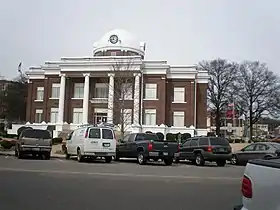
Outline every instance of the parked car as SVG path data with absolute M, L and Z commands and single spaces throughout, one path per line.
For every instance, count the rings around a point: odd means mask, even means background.
M 192 163 L 202 167 L 205 163 L 205 161 L 216 162 L 218 166 L 225 166 L 226 162 L 226 161 L 231 159 L 232 155 L 231 151 L 232 151 L 231 147 L 229 143 L 226 139 L 218 137 L 210 137 L 212 136 L 206 137 L 194 137 L 190 138 L 180 146 L 179 153 L 175 154 L 176 158 L 175 159 L 177 163 L 181 160 L 187 160 L 192 161 Z
M 123 157 L 128 158 L 137 158 L 138 164 L 142 165 L 146 163 L 147 161 L 151 159 L 158 162 L 159 159 L 163 160 L 166 165 L 171 165 L 173 162 L 174 155 L 178 150 L 178 143 L 173 141 L 165 141 L 159 140 L 157 135 L 153 133 L 132 133 L 125 136 L 120 142 L 117 146 L 116 153 L 116 161 Z
M 239 151 L 234 152 L 231 159 L 231 163 L 237 165 L 242 165 L 246 164 L 249 160 L 256 159 L 266 159 L 280 155 L 280 145 L 279 143 L 271 142 L 259 142 L 257 143 L 253 143 L 243 148 Z
M 112 161 L 112 157 L 116 155 L 116 139 L 115 134 L 112 128 L 110 127 L 97 126 L 93 126 L 87 125 L 88 126 L 81 127 L 73 131 L 68 135 L 66 139 L 65 153 L 67 160 L 72 156 L 77 156 L 77 160 L 80 162 L 84 161 L 87 158 L 95 159 L 99 157 L 105 158 L 106 163 L 110 163 Z
M 38 155 L 46 157 L 44 158 L 46 159 L 50 159 L 51 155 L 52 145 L 52 140 L 50 132 L 48 130 L 32 129 L 26 129 L 21 132 L 21 133 L 16 144 L 15 149 L 15 156 L 21 159 L 24 155 L 28 154 L 32 154 L 34 156 Z
M 277 158 L 272 158 L 268 160 L 260 159 L 250 160 L 246 166 L 243 177 L 242 182 L 242 205 L 237 205 L 232 209 L 237 210 L 274 210 L 279 209 L 280 203 L 278 194 L 280 185 L 279 180 L 280 160 L 278 156 Z

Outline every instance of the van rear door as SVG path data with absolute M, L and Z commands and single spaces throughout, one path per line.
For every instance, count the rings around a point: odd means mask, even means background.
M 115 152 L 116 150 L 116 144 L 115 135 L 113 130 L 108 128 L 102 128 L 102 152 Z
M 87 132 L 86 133 L 86 138 L 84 140 L 84 151 L 87 152 L 94 152 L 92 153 L 98 152 L 102 152 L 102 148 L 101 133 L 101 129 L 96 127 L 92 127 L 94 128 L 88 128 Z

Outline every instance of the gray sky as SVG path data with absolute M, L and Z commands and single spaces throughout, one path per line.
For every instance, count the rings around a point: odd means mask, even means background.
M 99 39 L 107 32 L 115 28 L 121 28 L 133 33 L 138 39 L 147 42 L 146 59 L 152 60 L 157 59 L 166 60 L 171 64 L 195 64 L 200 61 L 219 57 L 237 61 L 246 60 L 259 60 L 267 63 L 270 69 L 279 74 L 280 70 L 278 66 L 280 47 L 280 2 L 276 0 L 187 0 L 144 0 L 138 1 L 130 0 L 0 0 L 0 22 L 1 26 L 0 37 L 0 58 L 1 66 L 0 75 L 10 78 L 17 76 L 17 65 L 22 61 L 23 70 L 27 70 L 30 66 L 39 65 L 48 60 L 58 60 L 64 56 L 91 56 L 93 43 Z

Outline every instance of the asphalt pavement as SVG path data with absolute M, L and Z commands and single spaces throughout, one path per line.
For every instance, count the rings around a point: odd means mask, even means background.
M 233 205 L 241 203 L 240 188 L 244 167 L 226 165 L 226 167 L 217 167 L 214 165 L 210 165 L 203 167 L 198 167 L 185 163 L 168 166 L 155 163 L 143 166 L 139 166 L 134 162 L 129 161 L 121 162 L 113 162 L 110 164 L 100 162 L 78 163 L 73 160 L 53 159 L 49 160 L 41 160 L 27 159 L 19 160 L 11 156 L 0 156 L 0 209 L 7 210 L 16 210 L 20 209 L 27 210 L 70 210 L 74 209 L 89 210 L 107 210 L 111 209 L 122 210 L 158 210 L 205 210 L 233 210 Z

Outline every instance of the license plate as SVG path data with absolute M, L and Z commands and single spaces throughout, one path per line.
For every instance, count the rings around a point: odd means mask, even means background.
M 163 154 L 164 156 L 168 156 L 168 152 L 164 152 Z
M 106 147 L 110 147 L 110 143 L 104 143 L 103 146 Z
M 33 148 L 33 151 L 40 151 L 40 148 Z
M 219 151 L 221 152 L 225 152 L 227 150 L 224 148 L 220 148 Z

